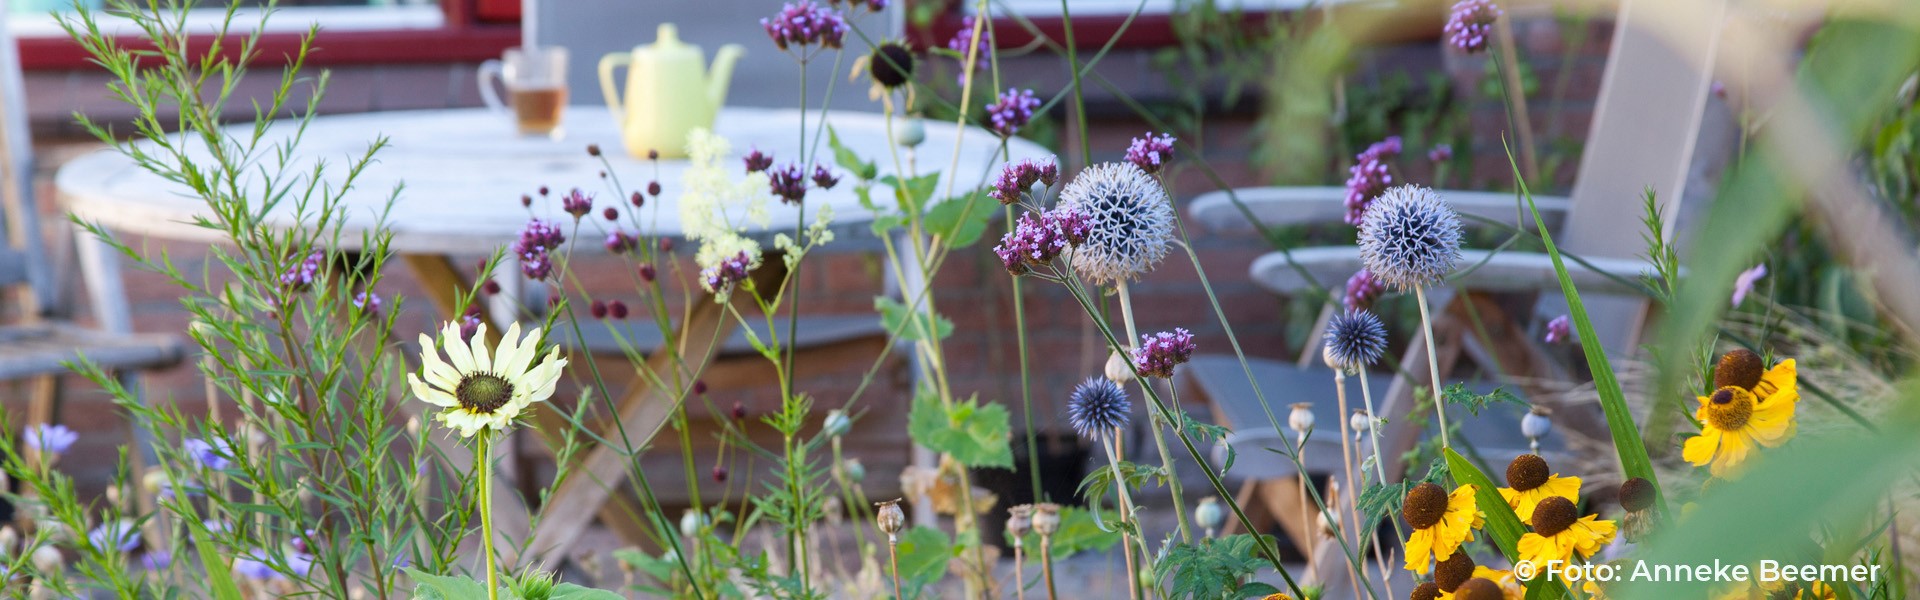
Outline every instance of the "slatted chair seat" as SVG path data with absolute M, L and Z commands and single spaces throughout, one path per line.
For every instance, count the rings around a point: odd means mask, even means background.
M 69 371 L 67 364 L 82 357 L 108 371 L 139 370 L 170 367 L 180 362 L 184 351 L 178 340 L 170 336 L 150 334 L 112 334 L 67 323 L 50 322 L 37 324 L 0 327 L 0 381 L 36 376 L 61 374 Z
M 876 315 L 802 315 L 796 327 L 795 337 L 789 345 L 801 351 L 868 339 L 885 338 L 888 332 Z M 652 320 L 634 319 L 611 328 L 598 324 L 583 324 L 581 336 L 585 340 L 584 347 L 593 354 L 618 354 L 625 347 L 645 352 L 664 344 L 664 337 Z M 720 345 L 716 353 L 716 360 L 758 356 L 748 335 L 748 329 L 764 343 L 772 339 L 765 323 L 753 322 L 746 328 L 736 328 Z M 781 318 L 775 320 L 774 326 L 783 337 L 786 333 L 787 320 Z M 578 349 L 582 345 L 570 336 L 562 342 L 571 349 Z

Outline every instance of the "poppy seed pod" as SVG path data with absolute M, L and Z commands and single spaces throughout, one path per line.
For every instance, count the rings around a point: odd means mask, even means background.
M 904 513 L 899 506 L 900 499 L 877 503 L 876 520 L 877 527 L 882 531 L 888 534 L 890 542 L 897 542 L 897 534 L 904 529 L 906 521 Z
M 1059 515 L 1060 505 L 1052 503 L 1042 503 L 1034 505 L 1032 518 L 1032 528 L 1044 538 L 1052 536 L 1059 528 L 1062 519 Z

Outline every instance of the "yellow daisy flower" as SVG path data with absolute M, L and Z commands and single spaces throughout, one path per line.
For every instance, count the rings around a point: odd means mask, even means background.
M 1482 565 L 1473 565 L 1471 571 L 1448 576 L 1442 580 L 1447 566 L 1443 563 L 1435 570 L 1435 582 L 1437 595 L 1433 596 L 1434 600 L 1466 600 L 1459 588 L 1472 579 L 1485 579 L 1494 583 L 1502 593 L 1502 600 L 1524 600 L 1525 592 L 1524 586 L 1510 570 L 1492 569 Z M 1452 590 L 1446 590 L 1447 584 L 1452 584 Z M 1462 552 L 1455 555 L 1462 556 L 1468 553 Z M 1454 581 L 1451 577 L 1458 577 L 1458 581 Z
M 420 374 L 408 374 L 408 381 L 414 394 L 423 401 L 445 408 L 435 418 L 467 438 L 484 429 L 506 431 L 522 410 L 534 402 L 544 401 L 552 396 L 562 369 L 567 363 L 556 347 L 536 363 L 542 336 L 534 331 L 522 339 L 518 324 L 509 325 L 498 348 L 491 352 L 485 347 L 486 325 L 481 324 L 470 342 L 461 339 L 459 323 L 448 323 L 441 331 L 438 351 L 430 338 L 422 333 L 422 369 Z M 441 360 L 440 351 L 444 351 L 448 360 Z
M 1507 470 L 1507 480 L 1511 488 L 1498 488 L 1499 492 L 1521 521 L 1531 521 L 1535 506 L 1544 498 L 1557 496 L 1572 500 L 1576 498 L 1582 481 L 1577 477 L 1560 477 L 1551 473 L 1550 467 L 1544 459 L 1534 454 L 1522 454 L 1512 461 Z
M 1403 502 L 1403 517 L 1414 530 L 1405 544 L 1406 556 L 1405 569 L 1423 575 L 1428 572 L 1432 560 L 1444 561 L 1452 557 L 1461 544 L 1474 539 L 1472 531 L 1483 526 L 1485 517 L 1477 508 L 1475 497 L 1476 488 L 1471 485 L 1462 485 L 1449 495 L 1437 484 L 1423 483 L 1410 490 Z
M 1555 560 L 1567 561 L 1576 553 L 1582 557 L 1590 557 L 1616 537 L 1616 526 L 1612 521 L 1600 520 L 1594 515 L 1579 517 L 1572 500 L 1555 496 L 1540 501 L 1531 520 L 1533 530 L 1523 535 L 1517 545 L 1519 559 L 1543 566 Z
M 1697 466 L 1711 465 L 1712 476 L 1722 477 L 1746 459 L 1756 446 L 1778 447 L 1796 433 L 1795 411 L 1798 400 L 1796 364 L 1791 358 L 1763 372 L 1761 358 L 1749 351 L 1736 350 L 1723 355 L 1713 379 L 1717 390 L 1710 396 L 1699 397 L 1700 405 L 1695 416 L 1701 422 L 1702 433 L 1685 441 L 1682 458 Z
M 1837 594 L 1834 589 L 1823 582 L 1802 583 L 1795 591 L 1795 600 L 1832 600 L 1836 598 Z

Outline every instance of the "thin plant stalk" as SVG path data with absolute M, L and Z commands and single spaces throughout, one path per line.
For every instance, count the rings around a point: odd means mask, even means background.
M 1150 428 L 1157 449 L 1160 455 L 1176 518 L 1177 527 L 1183 543 L 1191 543 L 1191 536 L 1184 507 L 1183 492 L 1173 465 L 1173 458 L 1161 429 L 1161 425 L 1175 426 L 1153 411 L 1148 411 Z M 1128 348 L 1136 348 L 1140 338 L 1134 321 L 1128 283 L 1123 279 L 1115 283 L 1123 320 L 1128 336 Z M 1139 377 L 1136 371 L 1136 381 L 1144 388 L 1151 384 L 1148 378 Z M 1129 369 L 1138 370 L 1135 366 L 1130 364 Z M 1173 408 L 1179 410 L 1177 404 Z
M 1300 469 L 1298 475 L 1300 484 L 1297 489 L 1303 518 L 1303 525 L 1307 528 L 1306 533 L 1310 547 L 1315 536 L 1314 534 L 1319 524 L 1315 522 L 1313 513 L 1315 509 L 1314 504 L 1308 500 L 1307 488 L 1310 484 L 1310 478 L 1304 469 Z M 1304 430 L 1297 432 L 1295 450 L 1296 456 L 1303 456 L 1305 445 L 1309 432 Z M 1314 558 L 1312 550 L 1305 550 L 1308 564 L 1312 564 Z
M 1013 542 L 1015 559 L 1014 565 L 1016 578 L 1015 582 L 1016 596 L 1017 600 L 1025 600 L 1024 590 L 1025 584 L 1023 569 L 1023 539 L 1016 537 Z
M 1120 515 L 1123 531 L 1122 547 L 1128 574 L 1128 582 L 1129 596 L 1137 600 L 1143 597 L 1139 585 L 1138 569 L 1133 552 L 1133 532 L 1124 529 L 1133 521 L 1133 510 L 1125 479 L 1120 468 L 1115 448 L 1119 444 L 1120 429 L 1116 427 L 1109 440 L 1101 444 L 1107 455 L 1113 473 L 1114 485 L 1118 493 Z
M 1358 495 L 1349 502 L 1349 514 L 1356 518 L 1353 525 L 1357 543 L 1362 547 L 1371 545 L 1382 579 L 1382 585 L 1388 598 L 1398 597 L 1392 589 L 1389 567 L 1380 544 L 1367 542 L 1373 537 L 1371 533 L 1360 529 L 1362 522 L 1358 520 L 1357 505 Z M 1380 473 L 1379 480 L 1382 487 L 1387 484 L 1381 467 L 1378 440 L 1377 419 L 1374 415 L 1365 365 L 1359 365 L 1356 369 L 1368 418 L 1368 436 L 1372 446 L 1376 464 L 1376 471 Z M 1345 404 L 1345 377 L 1343 373 L 1336 378 L 1343 412 L 1347 410 Z M 1355 480 L 1350 469 L 1348 476 L 1350 488 L 1357 494 L 1364 484 Z M 1343 439 L 1353 434 L 1346 432 L 1346 426 L 1343 420 Z M 1362 468 L 1360 479 L 1364 479 L 1364 468 Z M 1397 521 L 1394 526 L 1398 534 Z M 1343 441 L 1343 448 L 1348 444 Z
M 478 489 L 477 493 L 482 522 L 481 529 L 485 559 L 488 596 L 489 600 L 498 600 L 498 589 L 493 538 L 490 482 L 492 466 L 489 440 L 490 432 L 484 430 L 477 436 L 475 453 L 476 463 L 476 478 Z
M 1439 435 L 1443 449 L 1450 449 L 1447 418 L 1445 412 L 1444 401 L 1440 392 L 1442 383 L 1439 372 L 1430 310 L 1424 288 L 1416 287 L 1415 292 L 1423 329 L 1426 348 L 1426 356 L 1430 372 L 1429 390 L 1432 398 L 1439 425 Z M 1376 461 L 1384 458 L 1376 453 Z
M 897 536 L 889 533 L 889 549 L 891 568 L 891 573 L 895 590 L 895 598 L 899 600 L 904 600 L 899 572 L 897 542 Z
M 1357 515 L 1356 504 L 1358 486 L 1354 474 L 1354 454 L 1352 437 L 1346 416 L 1349 412 L 1345 383 L 1346 373 L 1344 366 L 1337 366 L 1334 370 L 1334 378 L 1336 385 L 1341 446 L 1347 493 L 1343 502 L 1346 507 L 1347 516 L 1346 523 L 1337 533 L 1343 536 L 1351 528 L 1353 532 L 1352 542 L 1355 549 L 1362 540 L 1357 528 L 1361 525 Z M 1364 565 L 1354 564 L 1349 571 L 1350 576 L 1354 578 L 1352 584 L 1355 591 L 1359 589 L 1358 579 L 1364 576 Z
M 1053 566 L 1051 561 L 1050 548 L 1051 544 L 1050 535 L 1044 535 L 1040 537 L 1041 547 L 1041 559 L 1043 574 L 1047 588 L 1048 600 L 1057 600 L 1057 594 L 1053 574 Z

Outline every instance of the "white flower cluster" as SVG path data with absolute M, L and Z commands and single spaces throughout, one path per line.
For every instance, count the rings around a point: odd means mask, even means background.
M 679 203 L 679 214 L 685 237 L 700 244 L 694 259 L 700 268 L 706 269 L 744 253 L 757 263 L 761 253 L 760 243 L 742 233 L 749 228 L 766 228 L 770 221 L 768 176 L 763 172 L 746 173 L 743 178 L 735 179 L 730 175 L 740 165 L 731 155 L 731 142 L 705 129 L 696 129 L 689 134 L 688 142 L 690 165 L 683 175 L 683 193 Z

